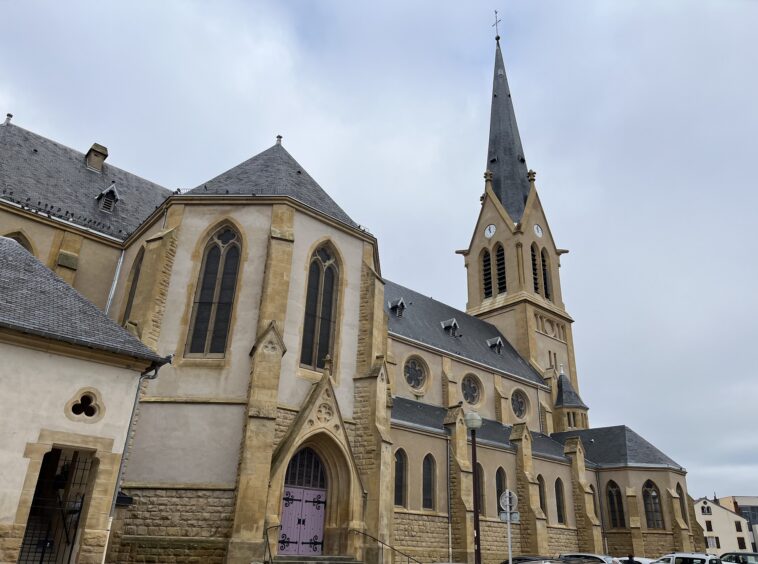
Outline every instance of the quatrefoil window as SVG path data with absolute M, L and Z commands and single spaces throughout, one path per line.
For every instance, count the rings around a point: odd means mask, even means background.
M 92 395 L 88 394 L 83 394 L 80 398 L 78 402 L 74 403 L 71 408 L 73 415 L 84 415 L 85 417 L 92 418 L 97 414 L 97 408 L 95 405 L 95 401 Z

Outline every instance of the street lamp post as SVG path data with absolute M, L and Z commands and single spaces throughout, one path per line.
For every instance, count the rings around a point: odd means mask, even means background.
M 476 411 L 469 411 L 464 418 L 466 426 L 471 432 L 472 452 L 473 478 L 474 538 L 475 564 L 481 564 L 480 527 L 479 515 L 480 511 L 479 503 L 480 499 L 479 490 L 481 486 L 479 483 L 479 476 L 477 464 L 476 437 L 476 432 L 482 425 L 482 418 Z

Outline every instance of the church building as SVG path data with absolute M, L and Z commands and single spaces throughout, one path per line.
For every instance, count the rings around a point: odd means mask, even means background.
M 128 442 L 118 504 L 105 546 L 76 546 L 109 562 L 196 562 L 243 564 L 280 557 L 341 556 L 360 561 L 474 562 L 476 506 L 483 562 L 495 564 L 507 558 L 506 525 L 500 520 L 498 498 L 507 489 L 517 492 L 520 523 L 512 525 L 514 554 L 551 555 L 579 552 L 656 557 L 670 551 L 702 549 L 703 539 L 687 489 L 686 470 L 627 426 L 593 428 L 582 396 L 569 316 L 561 289 L 560 264 L 567 252 L 558 245 L 538 196 L 535 173 L 527 168 L 498 38 L 495 55 L 488 151 L 482 188 L 470 190 L 482 205 L 462 257 L 468 280 L 465 312 L 383 277 L 376 239 L 345 212 L 278 141 L 270 148 L 186 192 L 174 192 L 109 164 L 107 147 L 96 143 L 84 154 L 17 126 L 9 116 L 0 128 L 0 236 L 10 237 L 161 358 L 174 355 L 155 380 L 144 381 Z M 465 415 L 473 410 L 482 418 L 475 465 Z

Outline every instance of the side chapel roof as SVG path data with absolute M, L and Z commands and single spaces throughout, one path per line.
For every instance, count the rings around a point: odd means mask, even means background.
M 109 318 L 98 308 L 67 283 L 56 275 L 14 240 L 0 236 L 0 326 L 11 330 L 143 360 L 163 364 L 168 360 L 160 356 Z

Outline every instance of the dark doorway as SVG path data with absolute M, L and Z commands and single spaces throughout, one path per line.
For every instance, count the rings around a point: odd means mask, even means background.
M 54 448 L 44 456 L 33 498 L 18 562 L 24 564 L 66 564 L 71 562 L 77 542 L 77 534 L 90 482 L 93 459 L 90 453 L 66 449 Z

